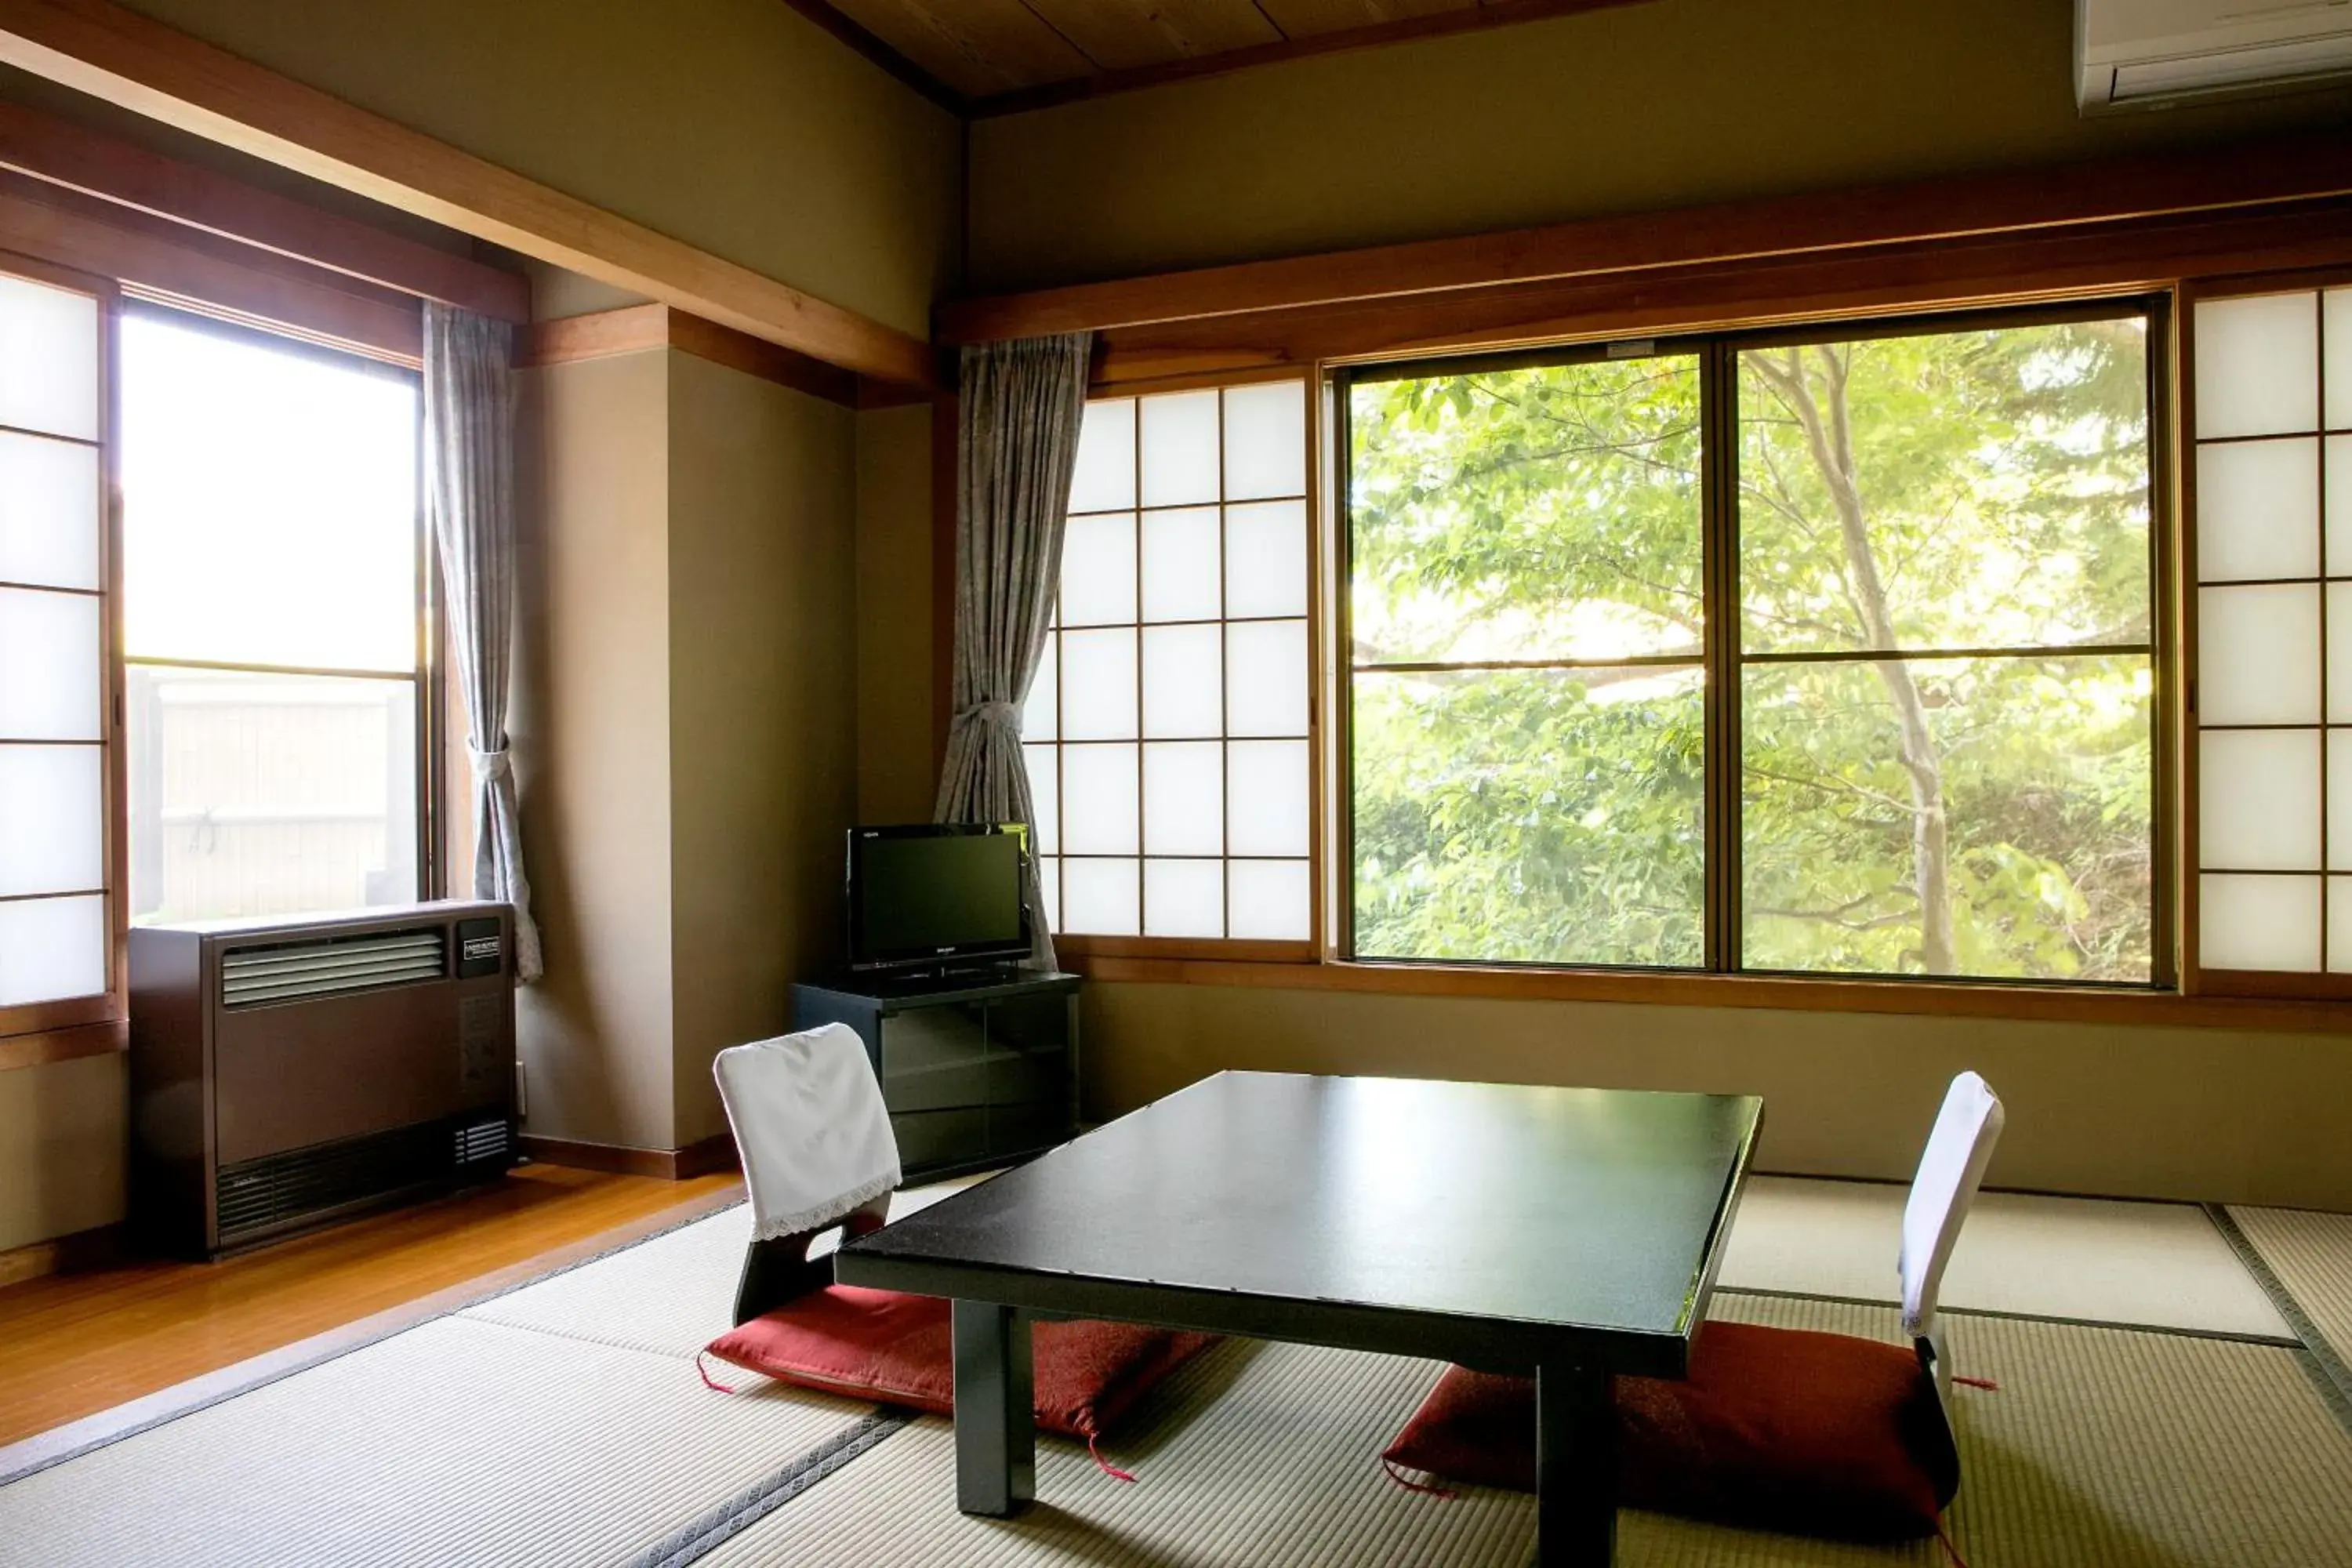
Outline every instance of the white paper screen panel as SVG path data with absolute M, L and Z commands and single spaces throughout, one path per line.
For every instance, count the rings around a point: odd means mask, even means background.
M 2304 291 L 2200 301 L 2193 315 L 2196 649 L 2191 691 L 2197 731 L 2198 963 L 2205 971 L 2352 972 L 2352 900 L 2326 869 L 2352 869 L 2352 291 Z
M 1049 920 L 1066 934 L 1302 941 L 1312 938 L 1311 874 L 1308 441 L 1306 383 L 1286 380 L 1091 402 L 1082 426 L 1053 629 L 1043 666 L 1024 703 L 1024 731 Z
M 0 582 L 96 592 L 100 586 L 100 468 L 99 449 L 92 446 L 14 433 L 0 433 Z
M 90 892 L 104 887 L 104 750 L 96 746 L 0 745 L 0 897 Z
M 0 425 L 94 443 L 100 435 L 99 303 L 93 297 L 12 277 L 0 277 Z
M 100 895 L 70 898 L 35 899 L 0 902 L 0 1006 L 14 1006 L 92 995 L 106 989 L 107 900 Z

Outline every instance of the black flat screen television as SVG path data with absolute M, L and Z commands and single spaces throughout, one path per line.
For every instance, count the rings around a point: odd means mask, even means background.
M 926 825 L 853 827 L 848 833 L 847 881 L 849 966 L 856 972 L 1018 960 L 1030 952 L 1031 937 L 1023 895 L 1025 831 L 1019 826 Z

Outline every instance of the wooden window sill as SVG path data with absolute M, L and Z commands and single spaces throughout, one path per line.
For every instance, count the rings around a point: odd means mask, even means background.
M 2187 995 L 2169 990 L 2120 990 L 1971 983 L 1493 967 L 1432 963 L 1388 963 L 1332 960 L 1270 961 L 1228 956 L 1152 956 L 1069 951 L 1064 966 L 1099 983 L 1162 984 L 1704 1007 L 1742 1007 L 2178 1027 L 2211 1027 L 2294 1033 L 2352 1034 L 2352 1003 L 2307 998 Z
M 89 1057 L 110 1054 L 127 1049 L 128 1021 L 115 1019 L 75 1026 L 55 1028 L 0 1037 L 0 1071 L 47 1065 Z

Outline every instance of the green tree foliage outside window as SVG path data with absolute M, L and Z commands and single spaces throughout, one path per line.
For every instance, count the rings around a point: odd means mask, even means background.
M 2152 974 L 2153 725 L 2146 319 L 2136 316 L 1835 342 L 1722 348 L 1738 392 L 1735 499 L 1710 509 L 1702 476 L 1705 359 L 1699 353 L 1356 380 L 1349 388 L 1354 944 L 1359 956 L 1697 968 L 1706 962 L 1706 726 L 1738 723 L 1740 922 L 1725 968 L 2145 983 Z M 1734 689 L 1710 707 L 1706 659 L 1708 615 L 1729 617 Z M 1737 562 L 1738 606 L 1709 605 L 1704 569 L 1709 535 Z

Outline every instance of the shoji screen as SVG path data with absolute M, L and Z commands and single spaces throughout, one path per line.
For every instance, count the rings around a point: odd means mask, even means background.
M 108 992 L 111 929 L 108 840 L 110 753 L 103 305 L 96 294 L 14 276 L 0 276 L 0 1029 L 10 1032 L 92 1021 L 99 1014 L 70 1005 Z
M 2194 313 L 2193 468 L 2197 658 L 2193 695 L 2198 750 L 2199 966 L 2204 970 L 2352 973 L 2352 289 L 2201 300 Z
M 1046 900 L 1055 930 L 1074 934 L 1303 942 L 1311 937 L 1308 579 L 1305 384 L 1286 381 L 1090 403 L 1083 426 L 1054 634 L 1024 710 L 1024 734 L 1036 809 Z

